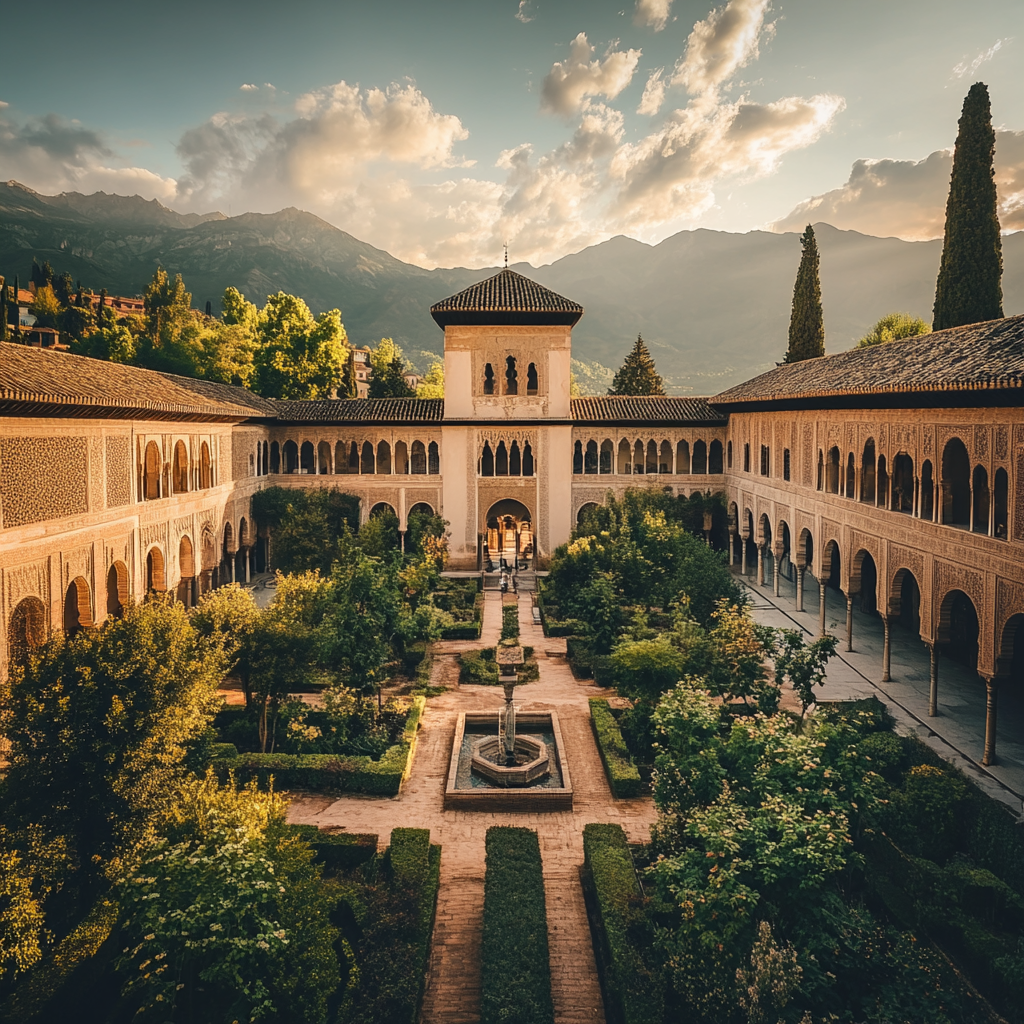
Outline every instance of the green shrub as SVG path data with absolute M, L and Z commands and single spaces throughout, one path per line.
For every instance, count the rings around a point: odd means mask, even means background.
M 498 685 L 499 679 L 497 663 L 495 661 L 495 648 L 489 647 L 477 650 L 464 652 L 459 656 L 460 670 L 460 685 Z M 523 646 L 524 663 L 518 670 L 517 677 L 520 685 L 539 680 L 539 666 L 533 657 L 534 649 L 530 646 Z
M 630 798 L 642 794 L 643 787 L 639 772 L 632 762 L 618 725 L 606 699 L 600 698 L 589 698 L 591 721 L 610 787 L 615 798 Z
M 566 656 L 574 675 L 578 678 L 590 678 L 593 674 L 593 667 L 592 662 L 594 656 L 589 641 L 585 638 L 577 636 L 569 636 L 566 641 Z
M 332 873 L 348 871 L 370 860 L 377 854 L 378 840 L 377 834 L 326 832 L 313 825 L 302 825 L 296 824 L 288 827 L 313 849 L 316 861 L 322 864 L 327 871 Z
M 519 636 L 518 604 L 510 604 L 502 606 L 502 627 L 500 640 L 518 640 Z
M 863 736 L 875 732 L 892 730 L 895 723 L 884 704 L 875 697 L 870 697 L 851 701 L 819 701 L 815 714 L 830 721 L 841 722 L 855 729 Z
M 872 769 L 892 785 L 898 785 L 902 777 L 906 764 L 906 749 L 900 738 L 891 732 L 868 733 L 858 744 L 857 748 L 861 754 L 870 759 Z
M 537 834 L 530 829 L 506 826 L 492 826 L 486 833 L 486 867 L 481 955 L 482 975 L 481 1024 L 554 1024 L 552 998 L 545 898 L 541 858 Z
M 214 743 L 211 748 L 211 757 L 215 759 L 222 758 L 238 757 L 238 751 L 236 747 L 233 743 Z
M 425 882 L 429 864 L 430 838 L 429 829 L 405 828 L 396 828 L 392 830 L 389 851 L 389 860 L 396 879 L 406 884 L 418 887 Z
M 480 620 L 475 621 L 459 623 L 446 629 L 442 633 L 442 639 L 447 640 L 480 640 L 482 624 Z
M 422 663 L 426 656 L 426 642 L 420 641 L 410 645 L 403 654 L 402 661 L 404 674 L 408 676 L 413 676 L 418 666 Z
M 552 638 L 578 636 L 586 633 L 586 624 L 578 620 L 572 619 L 563 621 L 548 620 L 544 623 L 545 627 L 545 635 Z
M 643 907 L 642 898 L 624 830 L 618 825 L 592 823 L 585 826 L 583 835 L 585 879 L 592 887 L 599 925 L 598 938 L 604 964 L 604 977 L 606 994 L 617 1018 L 625 1024 L 661 1024 L 664 1014 L 664 982 L 659 972 L 648 965 L 644 952 L 635 945 L 639 937 L 649 949 L 652 931 Z

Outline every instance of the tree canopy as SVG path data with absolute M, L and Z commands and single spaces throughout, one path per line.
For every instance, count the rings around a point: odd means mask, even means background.
M 791 363 L 825 355 L 825 339 L 819 275 L 819 253 L 812 225 L 808 225 L 801 237 L 802 254 L 794 287 L 789 337 L 789 346 L 784 362 Z
M 857 347 L 863 348 L 930 333 L 932 328 L 922 319 L 903 312 L 894 312 L 881 317 L 874 325 L 869 333 L 860 339 Z
M 391 338 L 382 338 L 377 347 L 370 352 L 371 372 L 367 397 L 374 398 L 403 397 L 414 397 L 416 393 L 406 382 L 405 375 L 407 368 L 402 351 Z
M 658 373 L 649 351 L 640 334 L 614 378 L 608 394 L 619 396 L 665 395 L 664 381 Z
M 424 399 L 435 399 L 444 397 L 444 362 L 436 358 L 430 365 L 427 372 L 416 390 L 416 397 Z

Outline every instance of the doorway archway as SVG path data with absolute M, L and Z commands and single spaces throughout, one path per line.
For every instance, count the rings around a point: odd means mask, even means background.
M 531 513 L 524 504 L 514 499 L 502 499 L 491 506 L 487 513 L 482 554 L 483 568 L 488 571 L 498 570 L 503 564 L 510 568 L 516 565 L 524 569 L 532 565 L 535 552 Z

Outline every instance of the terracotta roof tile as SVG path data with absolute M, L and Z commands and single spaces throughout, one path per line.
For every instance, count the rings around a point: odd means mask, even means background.
M 304 401 L 275 401 L 271 402 L 275 416 L 281 421 L 343 424 L 406 424 L 413 425 L 440 423 L 443 419 L 444 399 L 383 398 L 379 399 L 355 399 Z
M 954 392 L 1020 389 L 1024 398 L 1024 315 L 1020 315 L 946 330 L 862 349 L 855 349 L 793 364 L 786 364 L 715 396 L 711 401 L 724 408 L 752 403 L 808 402 L 817 399 L 865 395 L 908 395 L 924 392 Z
M 430 311 L 432 316 L 441 327 L 456 323 L 469 324 L 516 323 L 563 324 L 574 325 L 585 312 L 581 305 L 554 292 L 518 273 L 506 268 L 492 277 L 477 283 L 433 305 Z
M 727 422 L 725 414 L 712 406 L 705 397 L 630 396 L 575 397 L 571 400 L 572 418 L 580 423 L 634 423 L 676 425 L 688 423 L 707 425 L 723 425 Z

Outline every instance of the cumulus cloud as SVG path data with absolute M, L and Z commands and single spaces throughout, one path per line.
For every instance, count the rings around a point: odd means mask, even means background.
M 635 24 L 652 28 L 656 32 L 660 32 L 665 28 L 668 21 L 673 0 L 637 0 L 633 18 Z
M 759 57 L 759 44 L 762 37 L 774 34 L 774 24 L 765 24 L 765 16 L 770 7 L 770 0 L 730 0 L 725 6 L 712 11 L 707 18 L 696 23 L 688 38 L 685 54 L 676 67 L 672 82 L 683 86 L 693 95 L 714 93 L 733 78 L 737 71 Z
M 533 20 L 534 16 L 531 12 L 531 7 L 530 0 L 519 0 L 518 10 L 514 17 L 522 23 L 528 23 Z
M 247 92 L 258 91 L 259 87 L 255 84 L 251 83 L 243 83 L 240 87 L 240 91 Z
M 624 51 L 613 49 L 603 59 L 589 60 L 594 50 L 583 31 L 571 42 L 569 58 L 563 62 L 555 62 L 542 84 L 542 105 L 550 111 L 568 116 L 580 110 L 588 97 L 603 97 L 613 100 L 630 84 L 642 51 L 631 49 Z
M 848 181 L 841 187 L 806 200 L 773 226 L 777 231 L 800 230 L 810 221 L 824 221 L 836 227 L 882 236 L 896 236 L 913 241 L 941 237 L 944 231 L 945 209 L 952 164 L 952 149 L 937 150 L 921 161 L 877 160 L 862 159 L 854 163 Z M 1001 130 L 996 132 L 996 178 L 1000 224 L 1004 231 L 1024 229 L 1024 133 Z
M 964 60 L 953 67 L 952 74 L 958 78 L 962 78 L 966 75 L 974 75 L 981 65 L 992 59 L 1005 43 L 1010 42 L 1012 37 L 1007 37 L 996 41 L 991 47 L 979 54 L 971 61 Z
M 637 112 L 642 115 L 652 116 L 658 113 L 664 101 L 667 83 L 662 77 L 664 69 L 660 68 L 651 73 L 645 86 Z

